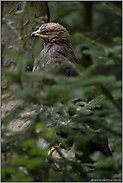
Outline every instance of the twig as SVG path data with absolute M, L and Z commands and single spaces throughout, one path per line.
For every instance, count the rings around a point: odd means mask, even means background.
M 21 41 L 23 38 L 23 18 L 26 5 L 26 1 L 25 0 L 22 4 L 22 11 L 20 19 L 20 36 L 19 43 L 21 46 Z
M 20 41 L 20 39 L 24 40 L 25 38 L 31 36 L 31 34 L 28 34 L 23 37 L 24 38 L 19 37 L 18 39 L 14 40 L 14 42 Z
M 28 24 L 29 22 L 29 17 L 23 25 L 24 26 Z
M 12 31 L 13 29 L 13 31 L 17 37 L 21 37 L 20 36 L 18 32 L 15 28 L 16 27 L 14 27 L 8 22 L 7 21 L 4 16 L 2 19 L 2 21 L 3 21 L 7 24 L 5 25 L 9 25 L 8 26 Z
M 14 9 L 16 9 L 19 5 L 21 2 L 19 2 L 16 6 L 11 9 L 5 16 L 6 17 L 14 11 Z

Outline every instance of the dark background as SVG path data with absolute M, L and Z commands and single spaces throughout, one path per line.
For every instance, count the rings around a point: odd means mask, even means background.
M 76 1 L 28 1 L 24 2 L 20 1 L 1 1 L 2 24 L 1 28 L 2 58 L 2 115 L 2 159 L 2 182 L 25 182 L 31 181 L 35 182 L 48 181 L 69 181 L 67 182 L 102 180 L 121 181 L 121 159 L 122 155 L 121 148 L 122 126 L 121 120 L 122 96 L 121 92 L 122 50 L 121 40 L 122 34 L 122 10 L 122 1 Z M 32 73 L 33 62 L 38 57 L 40 52 L 43 48 L 43 41 L 35 38 L 31 39 L 31 33 L 38 29 L 41 24 L 49 22 L 57 22 L 66 27 L 70 35 L 66 37 L 70 39 L 72 47 L 76 56 L 82 64 L 83 69 L 79 68 L 88 78 L 87 83 L 82 75 L 72 79 L 61 76 L 56 76 L 49 74 L 44 69 L 42 72 Z M 103 134 L 102 136 L 109 139 L 109 146 L 113 156 L 111 157 L 105 157 L 101 154 L 97 152 L 92 155 L 93 162 L 84 162 L 79 159 L 76 161 L 62 158 L 63 171 L 59 172 L 51 170 L 49 180 L 45 179 L 48 173 L 49 167 L 53 163 L 47 153 L 53 146 L 60 143 L 67 143 L 71 138 L 77 140 L 77 145 L 83 147 L 83 151 L 79 151 L 85 161 L 89 158 L 88 147 L 88 140 L 95 138 L 97 133 L 95 129 Z M 55 135 L 56 127 L 61 128 L 61 126 L 71 133 L 67 139 L 57 139 Z M 92 99 L 83 110 L 80 105 L 72 102 L 77 99 L 83 97 L 88 100 L 90 96 Z M 86 116 L 90 110 L 90 107 L 95 107 L 95 105 L 102 105 L 104 110 L 100 113 L 95 113 L 94 116 Z M 52 78 L 55 82 L 54 88 L 41 82 L 42 79 Z M 73 135 L 73 127 L 77 127 L 80 131 L 84 129 L 86 135 L 81 134 L 77 131 Z M 93 94 L 90 89 L 91 85 L 95 85 L 97 89 L 97 93 Z M 43 145 L 50 144 L 45 150 L 39 146 Z M 75 115 L 71 117 L 68 112 L 70 109 Z M 45 139 L 47 143 L 39 142 L 41 138 Z M 47 157 L 49 161 L 46 161 Z M 103 118 L 98 118 L 100 116 Z

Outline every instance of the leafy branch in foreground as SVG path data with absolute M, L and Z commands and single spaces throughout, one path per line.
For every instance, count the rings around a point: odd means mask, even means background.
M 59 65 L 50 66 L 45 68 L 41 68 L 41 72 L 26 72 L 26 67 L 27 63 L 32 63 L 32 60 L 25 54 L 24 45 L 26 40 L 19 42 L 18 47 L 21 43 L 21 52 L 17 50 L 16 52 L 3 49 L 2 55 L 10 57 L 8 58 L 16 64 L 12 67 L 2 67 L 2 128 L 1 132 L 2 136 L 1 142 L 2 162 L 2 181 L 8 182 L 11 181 L 15 182 L 19 181 L 26 182 L 33 181 L 31 182 L 46 181 L 48 177 L 50 181 L 91 181 L 95 180 L 106 181 L 121 181 L 121 138 L 122 134 L 121 129 L 122 124 L 121 115 L 121 80 L 117 80 L 114 74 L 106 76 L 99 74 L 98 75 L 94 74 L 96 66 L 105 65 L 110 65 L 111 66 L 115 64 L 121 66 L 122 55 L 121 54 L 121 37 L 114 38 L 116 45 L 112 47 L 105 46 L 80 34 L 76 34 L 76 36 L 67 36 L 72 42 L 77 44 L 78 47 L 82 45 L 87 45 L 90 49 L 83 52 L 90 55 L 95 56 L 93 60 L 93 65 L 85 69 L 79 66 L 75 66 L 75 70 L 79 71 L 80 75 L 76 77 L 66 77 L 58 75 L 54 75 L 51 71 L 55 69 Z M 89 154 L 90 143 L 92 139 L 97 140 L 97 138 L 109 138 L 109 145 L 112 152 L 112 156 L 106 157 L 100 152 Z M 20 36 L 16 29 L 7 25 L 13 30 L 15 35 Z M 52 152 L 52 156 L 48 155 L 48 152 L 51 152 L 52 146 L 57 148 Z M 103 110 L 94 110 L 94 108 L 102 106 Z M 40 46 L 37 42 L 35 45 L 35 51 Z M 59 137 L 61 129 L 63 133 L 63 137 Z M 17 11 L 18 15 L 21 15 L 22 11 Z M 21 34 L 23 37 L 23 30 L 21 26 Z M 27 43 L 28 49 L 30 45 Z M 7 24 L 6 20 L 3 21 Z

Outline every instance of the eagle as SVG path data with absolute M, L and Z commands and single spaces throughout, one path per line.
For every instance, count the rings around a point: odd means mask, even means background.
M 46 59 L 44 64 L 45 66 L 50 65 L 57 64 L 55 63 L 61 64 L 61 67 L 58 73 L 59 74 L 61 74 L 65 76 L 78 76 L 79 74 L 76 70 L 74 66 L 76 64 L 81 65 L 79 61 L 76 57 L 72 48 L 70 44 L 70 41 L 66 39 L 63 35 L 67 35 L 70 33 L 66 30 L 67 29 L 58 23 L 43 23 L 39 28 L 39 29 L 31 34 L 31 37 L 40 37 L 44 42 L 44 46 L 43 50 L 42 50 L 39 58 L 34 61 L 33 72 L 39 69 L 40 69 L 40 64 L 42 59 L 47 55 L 49 56 L 48 59 Z M 108 140 L 106 139 L 100 139 L 98 140 L 91 140 L 90 143 L 90 153 L 92 153 L 96 151 L 99 151 L 103 153 L 107 156 L 111 156 L 111 152 L 109 147 L 108 144 Z M 67 139 L 67 132 L 62 131 L 60 132 L 55 132 L 62 137 L 66 137 Z M 62 63 L 66 60 L 67 60 L 67 65 L 64 67 L 62 67 Z M 49 155 L 53 154 L 52 153 L 52 149 L 50 153 L 49 151 Z
M 40 26 L 39 29 L 31 34 L 31 37 L 39 37 L 43 39 L 44 41 L 44 49 L 41 51 L 40 58 L 36 59 L 34 63 L 33 70 L 34 71 L 38 70 L 40 65 L 40 60 L 44 58 L 46 55 L 50 57 L 49 58 L 45 60 L 44 66 L 48 65 L 57 64 L 55 63 L 61 64 L 61 66 L 60 71 L 59 69 L 57 73 L 60 74 L 67 76 L 77 76 L 78 74 L 76 70 L 75 72 L 74 65 L 75 64 L 79 64 L 80 66 L 80 63 L 76 57 L 70 44 L 70 41 L 64 38 L 63 35 L 64 34 L 68 35 L 69 34 L 67 30 L 61 25 L 57 23 L 45 23 Z M 64 61 L 67 60 L 67 65 L 62 66 L 63 61 Z

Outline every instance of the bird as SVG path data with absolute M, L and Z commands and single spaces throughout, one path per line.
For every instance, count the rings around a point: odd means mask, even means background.
M 63 26 L 58 23 L 45 23 L 40 26 L 39 29 L 31 34 L 31 37 L 39 37 L 43 39 L 44 43 L 44 49 L 41 51 L 40 58 L 35 60 L 33 68 L 33 72 L 39 69 L 39 64 L 41 59 L 43 59 L 46 55 L 50 57 L 49 59 L 46 59 L 44 65 L 52 65 L 57 63 L 62 65 L 63 61 L 67 60 L 67 65 L 64 66 L 60 68 L 57 73 L 60 74 L 67 76 L 77 76 L 78 74 L 76 70 L 75 72 L 74 65 L 75 64 L 80 64 L 79 60 L 77 59 L 72 48 L 70 44 L 70 41 L 64 38 L 63 35 L 64 34 L 68 35 L 69 34 L 67 30 Z
M 70 43 L 71 42 L 64 37 L 63 36 L 64 34 L 68 35 L 69 33 L 66 28 L 61 25 L 58 23 L 50 22 L 52 23 L 45 23 L 41 25 L 37 31 L 35 31 L 31 34 L 31 38 L 34 37 L 40 37 L 44 42 L 44 47 L 40 54 L 39 58 L 38 58 L 34 61 L 33 72 L 34 72 L 40 69 L 41 60 L 47 55 L 48 55 L 48 59 L 47 57 L 44 64 L 44 66 L 50 65 L 53 65 L 57 63 L 61 65 L 60 70 L 58 70 L 57 74 L 61 74 L 65 76 L 71 77 L 75 77 L 79 75 L 74 66 L 76 64 L 81 65 L 79 61 L 76 57 Z M 101 152 L 107 156 L 111 156 L 111 152 L 109 147 L 108 144 L 108 140 L 106 139 L 99 139 L 97 140 L 91 140 L 90 143 L 90 153 L 92 153 L 96 151 L 100 151 Z M 64 138 L 67 138 L 69 134 L 65 131 L 58 131 L 60 132 L 56 132 L 56 134 Z M 67 65 L 64 66 L 66 67 L 62 67 L 62 63 L 66 60 L 67 60 Z M 49 153 L 51 155 L 52 153 L 52 149 Z M 53 150 L 54 152 L 54 148 L 52 148 Z

